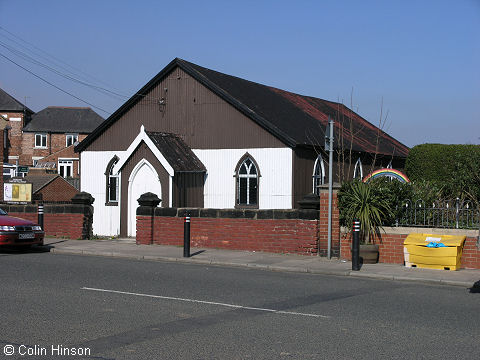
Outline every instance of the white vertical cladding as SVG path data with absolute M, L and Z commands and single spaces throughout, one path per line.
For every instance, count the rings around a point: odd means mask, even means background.
M 259 183 L 259 209 L 288 209 L 292 208 L 292 170 L 293 152 L 291 148 L 257 148 L 253 149 L 228 149 L 206 150 L 192 150 L 203 163 L 207 170 L 207 175 L 204 190 L 204 206 L 207 208 L 233 208 L 235 205 L 235 168 L 242 156 L 248 152 L 257 162 L 261 176 Z
M 94 209 L 93 224 L 93 232 L 95 235 L 112 236 L 117 236 L 120 232 L 120 211 L 121 191 L 119 191 L 119 202 L 118 206 L 106 206 L 106 178 L 105 173 L 108 163 L 116 155 L 120 158 L 124 152 L 114 151 L 85 151 L 81 153 L 81 190 L 89 193 L 93 196 L 95 200 L 93 204 Z

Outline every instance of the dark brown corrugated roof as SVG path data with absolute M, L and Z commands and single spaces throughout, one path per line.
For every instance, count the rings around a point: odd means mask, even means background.
M 145 132 L 168 162 L 171 165 L 175 172 L 206 172 L 206 169 L 204 165 L 182 139 L 177 135 L 169 133 L 155 132 L 149 132 Z
M 21 112 L 25 111 L 30 114 L 31 114 L 35 113 L 30 109 L 7 93 L 2 89 L 0 89 L 0 111 L 4 111 Z
M 406 157 L 408 153 L 408 147 L 398 141 L 348 108 L 342 104 L 308 96 L 300 95 L 228 75 L 193 64 L 183 60 L 178 60 L 184 63 L 209 81 L 217 86 L 230 96 L 245 106 L 258 116 L 265 120 L 285 134 L 294 139 L 296 145 L 324 145 L 324 132 L 330 115 L 335 121 L 336 148 L 340 145 L 349 150 L 353 133 L 353 143 L 352 150 L 357 151 L 393 155 Z M 380 142 L 376 145 L 377 137 Z
M 321 99 L 297 94 L 267 86 L 205 68 L 181 59 L 176 58 L 123 105 L 89 136 L 76 147 L 76 151 L 82 151 L 104 131 L 142 98 L 141 94 L 145 94 L 173 70 L 177 66 L 229 103 L 287 145 L 293 147 L 304 145 L 311 146 L 323 146 L 325 129 L 329 115 L 335 119 L 335 146 L 350 149 L 356 151 L 406 157 L 408 153 L 408 147 L 398 141 L 342 104 Z
M 70 132 L 75 133 L 90 133 L 102 123 L 104 119 L 90 108 L 86 107 L 55 107 L 48 107 L 33 115 L 31 120 L 23 129 L 24 131 L 29 132 L 37 131 L 59 133 L 66 133 Z

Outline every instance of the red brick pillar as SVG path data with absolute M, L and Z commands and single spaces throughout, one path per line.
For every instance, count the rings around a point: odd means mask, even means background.
M 0 201 L 4 200 L 4 191 L 3 172 L 3 166 L 5 157 L 4 134 L 5 130 L 4 130 L 0 132 Z
M 93 236 L 93 213 L 94 209 L 92 205 L 95 199 L 92 196 L 92 195 L 86 192 L 79 192 L 71 199 L 72 203 L 70 208 L 73 214 L 84 214 L 81 218 L 81 227 L 78 226 L 77 233 L 70 235 L 70 238 L 77 239 L 91 239 Z
M 149 193 L 142 194 L 138 200 L 139 206 L 136 213 L 136 244 L 148 245 L 153 244 L 154 232 L 155 210 L 161 201 L 157 195 L 149 192 Z
M 319 236 L 319 248 L 320 256 L 328 256 L 328 186 L 324 185 L 320 190 Z M 332 242 L 331 253 L 332 257 L 340 257 L 340 233 L 339 212 L 337 202 L 337 194 L 339 189 L 338 185 L 334 184 L 332 198 Z

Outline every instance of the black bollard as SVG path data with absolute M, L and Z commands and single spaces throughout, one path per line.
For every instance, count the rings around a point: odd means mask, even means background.
M 183 257 L 190 257 L 190 216 L 186 216 L 184 222 L 184 252 Z
M 360 247 L 359 243 L 360 225 L 360 221 L 355 219 L 353 223 L 352 242 L 352 270 L 355 271 L 359 271 L 360 269 Z
M 44 207 L 43 203 L 39 203 L 38 206 L 38 224 L 41 228 L 43 231 L 44 227 Z

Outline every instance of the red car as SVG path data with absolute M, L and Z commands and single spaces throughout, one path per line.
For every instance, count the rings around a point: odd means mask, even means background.
M 16 217 L 9 216 L 3 209 L 0 209 L 0 245 L 17 246 L 43 245 L 44 239 L 44 232 L 39 225 L 28 220 Z

